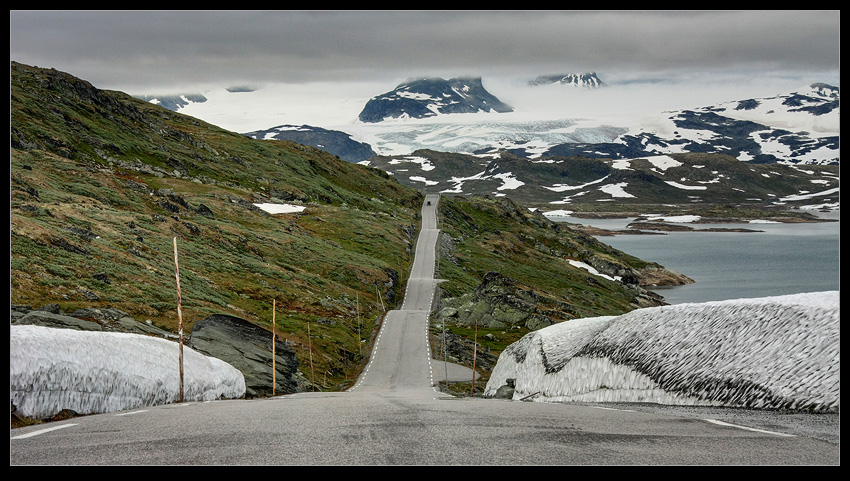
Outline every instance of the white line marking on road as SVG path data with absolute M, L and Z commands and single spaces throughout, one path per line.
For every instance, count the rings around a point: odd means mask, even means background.
M 620 409 L 607 407 L 597 406 L 590 406 L 590 407 L 599 409 L 608 410 L 620 411 L 629 412 L 637 412 L 637 411 L 626 409 Z
M 147 410 L 139 410 L 130 412 L 122 413 L 118 413 L 114 415 L 116 416 L 123 416 L 137 414 L 147 412 Z
M 60 425 L 35 431 L 25 434 L 11 437 L 10 439 L 22 439 L 31 437 L 46 433 L 48 432 L 57 430 L 77 425 L 77 424 L 73 423 L 68 424 Z
M 731 424 L 717 420 L 709 419 L 703 419 L 706 421 L 714 424 L 742 429 L 763 433 L 786 437 L 796 437 L 792 434 L 782 433 L 764 430 Z

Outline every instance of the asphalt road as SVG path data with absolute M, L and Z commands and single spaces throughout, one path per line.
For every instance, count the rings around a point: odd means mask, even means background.
M 839 465 L 838 416 L 793 415 L 793 420 L 774 413 L 693 409 L 689 410 L 660 406 L 565 404 L 450 397 L 432 387 L 446 366 L 431 359 L 427 331 L 428 317 L 435 289 L 436 196 L 427 196 L 431 204 L 423 206 L 423 223 L 402 309 L 387 313 L 367 368 L 350 391 L 335 393 L 301 393 L 261 399 L 174 404 L 114 413 L 85 416 L 54 423 L 10 430 L 10 465 L 469 465 L 473 466 L 602 465 Z

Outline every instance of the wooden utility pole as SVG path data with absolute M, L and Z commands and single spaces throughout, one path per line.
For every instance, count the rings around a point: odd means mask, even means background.
M 276 363 L 275 340 L 275 334 L 276 326 L 275 319 L 276 303 L 276 299 L 273 299 L 273 318 L 272 341 L 272 347 L 273 381 L 273 396 L 276 395 L 276 368 L 275 361 Z
M 182 313 L 181 306 L 182 302 L 180 286 L 179 271 L 177 248 L 177 237 L 173 238 L 176 283 L 177 291 L 177 305 L 178 323 L 179 345 L 179 402 L 182 403 L 184 399 L 184 380 L 183 357 L 183 334 Z

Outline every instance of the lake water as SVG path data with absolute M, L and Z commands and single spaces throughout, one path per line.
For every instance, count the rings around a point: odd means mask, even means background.
M 738 227 L 764 231 L 751 233 L 729 232 L 669 232 L 664 235 L 633 235 L 597 236 L 598 240 L 644 260 L 656 262 L 695 280 L 693 284 L 652 289 L 671 304 L 762 297 L 833 290 L 839 290 L 839 222 L 795 224 L 765 223 L 730 224 L 686 224 L 698 229 L 713 227 L 730 228 Z M 552 221 L 565 221 L 612 229 L 623 229 L 635 218 L 607 220 L 566 217 L 552 217 Z M 839 219 L 836 211 L 822 216 Z

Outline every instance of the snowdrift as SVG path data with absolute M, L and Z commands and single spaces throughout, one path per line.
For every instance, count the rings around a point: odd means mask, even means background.
M 179 343 L 160 338 L 125 333 L 82 331 L 27 325 L 12 325 L 10 331 L 10 399 L 20 415 L 41 419 L 53 416 L 64 408 L 81 414 L 104 413 L 176 402 L 179 398 Z M 243 374 L 229 364 L 216 358 L 208 357 L 184 346 L 184 401 L 209 401 L 224 398 L 240 398 L 246 393 Z
M 526 398 L 546 402 L 646 402 L 676 405 L 702 405 L 765 409 L 795 409 L 838 413 L 840 396 L 839 291 L 687 304 L 639 309 L 620 316 L 586 318 L 559 323 L 529 334 L 507 348 L 500 356 L 485 390 L 485 396 L 492 396 L 509 379 L 515 379 L 514 400 Z

